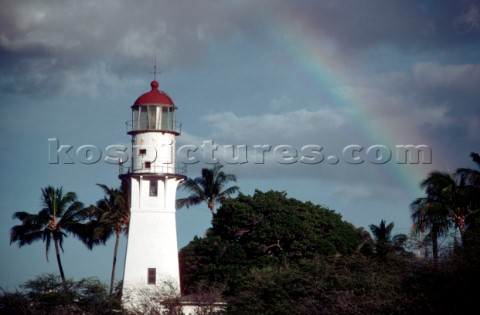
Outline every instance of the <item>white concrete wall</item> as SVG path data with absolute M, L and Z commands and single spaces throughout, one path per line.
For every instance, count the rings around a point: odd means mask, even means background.
M 133 136 L 132 159 L 133 157 L 133 172 L 139 172 L 164 173 L 175 173 L 174 169 L 175 159 L 175 135 L 170 133 L 150 132 L 145 133 L 140 133 Z M 149 171 L 144 168 L 144 162 L 151 162 L 152 165 Z M 146 155 L 140 155 L 140 149 L 146 150 Z
M 124 290 L 135 291 L 135 287 L 147 287 L 148 268 L 156 268 L 157 276 L 157 285 L 161 285 L 163 281 L 168 281 L 180 289 L 175 209 L 176 189 L 180 180 L 176 178 L 164 178 L 155 176 L 131 177 L 131 213 L 124 274 Z M 149 196 L 150 180 L 158 180 L 158 196 Z
M 128 292 L 129 297 L 123 296 L 129 299 L 129 303 L 135 303 L 136 298 L 135 293 L 145 289 L 154 291 L 162 288 L 166 280 L 180 294 L 178 251 L 175 214 L 176 190 L 181 179 L 177 177 L 169 177 L 165 174 L 175 174 L 175 135 L 170 133 L 152 132 L 134 134 L 132 151 L 133 169 L 130 179 L 131 183 L 131 213 L 124 272 L 124 293 Z M 156 285 L 148 285 L 148 268 L 156 268 Z M 157 183 L 157 196 L 150 196 L 150 185 L 153 180 Z M 144 168 L 145 162 L 151 162 L 151 169 Z M 140 155 L 140 149 L 146 149 L 146 154 Z

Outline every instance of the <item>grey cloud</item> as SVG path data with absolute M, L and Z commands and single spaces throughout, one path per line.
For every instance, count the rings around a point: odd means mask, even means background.
M 172 68 L 181 69 L 194 66 L 219 42 L 241 34 L 256 39 L 260 43 L 271 40 L 267 25 L 279 26 L 279 33 L 284 24 L 294 25 L 299 33 L 316 31 L 312 38 L 329 39 L 336 43 L 338 54 L 345 55 L 387 43 L 404 52 L 420 48 L 433 50 L 446 49 L 453 43 L 463 46 L 467 40 L 478 40 L 476 30 L 478 19 L 477 1 L 437 1 L 433 4 L 428 1 L 385 1 L 379 0 L 357 1 L 283 1 L 261 2 L 249 0 L 233 4 L 207 0 L 171 1 L 66 1 L 31 1 L 2 1 L 0 11 L 0 65 L 3 70 L 0 80 L 2 90 L 14 93 L 22 92 L 57 91 L 62 89 L 64 78 L 72 73 L 81 73 L 103 62 L 112 75 L 137 75 L 151 66 L 157 48 L 158 65 L 164 69 Z
M 199 159 L 198 163 L 188 167 L 198 168 L 208 166 L 202 154 L 205 154 L 201 146 L 205 141 L 213 141 L 218 147 L 214 154 L 220 163 L 231 164 L 230 160 L 232 153 L 223 146 L 230 145 L 237 146 L 246 145 L 248 154 L 247 162 L 243 164 L 235 164 L 231 165 L 234 169 L 236 174 L 245 178 L 273 178 L 320 179 L 326 182 L 337 183 L 347 183 L 351 185 L 338 193 L 347 193 L 353 199 L 363 199 L 369 197 L 372 189 L 379 191 L 379 187 L 388 187 L 395 186 L 389 176 L 385 176 L 386 169 L 392 169 L 396 167 L 396 149 L 391 145 L 392 160 L 385 165 L 371 164 L 372 155 L 365 151 L 375 143 L 356 142 L 345 123 L 345 117 L 329 110 L 322 109 L 314 112 L 303 110 L 272 115 L 267 114 L 256 117 L 250 116 L 241 117 L 233 113 L 221 113 L 205 116 L 200 119 L 209 124 L 211 133 L 203 138 L 186 133 L 186 137 L 180 136 L 178 146 L 187 145 L 193 145 L 199 148 L 195 153 L 191 153 Z M 348 151 L 342 151 L 345 147 L 356 143 L 364 147 L 362 151 L 357 153 L 364 161 L 358 164 L 350 163 Z M 321 149 L 322 161 L 318 158 L 314 164 L 302 163 L 302 157 L 308 157 L 312 154 L 304 147 L 308 145 Z M 273 153 L 282 145 L 287 145 L 293 152 L 293 158 L 285 163 Z M 262 153 L 261 164 L 258 158 L 259 151 L 254 149 L 254 145 L 268 145 L 267 151 Z M 329 158 L 332 154 L 339 158 L 338 163 L 333 163 Z M 383 195 L 391 197 L 392 191 L 383 188 Z M 375 178 L 375 182 L 366 183 L 365 178 Z M 361 184 L 364 188 L 351 188 Z M 209 153 L 207 160 L 211 157 Z
M 202 57 L 211 41 L 224 38 L 231 30 L 229 15 L 230 11 L 209 1 L 158 2 L 154 1 L 141 2 L 119 1 L 102 2 L 98 1 L 70 2 L 35 1 L 13 2 L 4 1 L 1 5 L 0 40 L 0 66 L 4 69 L 0 79 L 2 91 L 36 93 L 42 90 L 57 91 L 62 89 L 65 77 L 72 73 L 82 73 L 102 62 L 107 64 L 107 70 L 120 75 L 124 72 L 133 75 L 150 68 L 157 49 L 157 63 L 162 70 L 171 67 L 181 68 L 196 64 Z
M 284 141 L 290 141 L 300 139 L 308 140 L 319 135 L 335 132 L 346 123 L 344 119 L 341 115 L 328 109 L 319 109 L 315 111 L 310 111 L 303 109 L 279 114 L 266 114 L 259 116 L 239 116 L 231 112 L 208 115 L 201 118 L 205 122 L 212 126 L 213 136 L 217 137 L 221 141 L 247 142 L 253 139 L 257 141 L 264 141 L 272 144 Z
M 320 43 L 325 37 L 337 43 L 337 53 L 346 55 L 358 52 L 368 48 L 389 45 L 404 53 L 423 51 L 427 52 L 441 49 L 448 52 L 452 45 L 464 45 L 467 41 L 478 40 L 476 28 L 478 23 L 477 1 L 458 1 L 442 0 L 434 1 L 400 0 L 389 1 L 375 0 L 359 1 L 284 1 L 278 20 L 279 25 L 286 19 L 292 19 L 300 31 L 314 31 Z
M 400 200 L 404 197 L 404 193 L 399 188 L 390 186 L 378 185 L 371 183 L 370 185 L 346 184 L 339 184 L 334 191 L 333 195 L 343 201 L 356 202 L 363 200 L 382 199 L 386 201 L 396 200 Z
M 413 75 L 416 82 L 427 88 L 434 89 L 450 89 L 462 91 L 469 93 L 478 93 L 478 87 L 480 83 L 480 64 L 441 65 L 441 64 L 430 62 L 422 62 L 413 66 Z
M 454 23 L 459 29 L 464 31 L 465 32 L 480 32 L 480 11 L 478 5 L 472 2 L 466 11 L 466 12 L 461 15 L 456 19 L 455 19 Z

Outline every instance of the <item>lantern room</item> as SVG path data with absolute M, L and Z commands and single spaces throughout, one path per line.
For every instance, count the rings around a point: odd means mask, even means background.
M 164 92 L 158 89 L 159 85 L 157 81 L 155 80 L 151 82 L 151 91 L 145 93 L 138 98 L 132 107 L 132 121 L 128 122 L 129 134 L 135 134 L 139 132 L 151 131 L 154 132 L 156 131 L 166 133 L 164 132 L 172 133 L 176 135 L 180 134 L 180 124 L 177 125 L 176 120 L 176 108 L 171 98 Z

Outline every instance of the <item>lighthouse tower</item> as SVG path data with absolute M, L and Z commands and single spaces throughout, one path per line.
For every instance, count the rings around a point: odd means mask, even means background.
M 167 94 L 160 90 L 158 82 L 155 80 L 151 82 L 151 90 L 137 98 L 132 107 L 132 120 L 127 122 L 128 133 L 132 138 L 132 156 L 129 166 L 122 165 L 120 178 L 130 183 L 130 209 L 131 213 L 126 254 L 124 274 L 124 293 L 129 292 L 131 298 L 135 299 L 135 293 L 138 289 L 159 288 L 167 283 L 176 287 L 179 294 L 179 272 L 175 208 L 177 184 L 184 179 L 185 169 L 175 162 L 175 146 L 176 138 L 180 133 L 180 124 L 176 122 L 176 107 L 171 99 Z

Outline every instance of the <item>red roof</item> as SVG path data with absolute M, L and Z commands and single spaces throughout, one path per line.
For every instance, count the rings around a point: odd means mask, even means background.
M 152 87 L 151 91 L 145 93 L 139 97 L 137 99 L 134 104 L 134 106 L 149 105 L 170 105 L 174 106 L 174 104 L 170 97 L 164 92 L 160 90 L 158 90 L 159 85 L 157 81 L 155 80 L 151 82 L 151 87 Z

